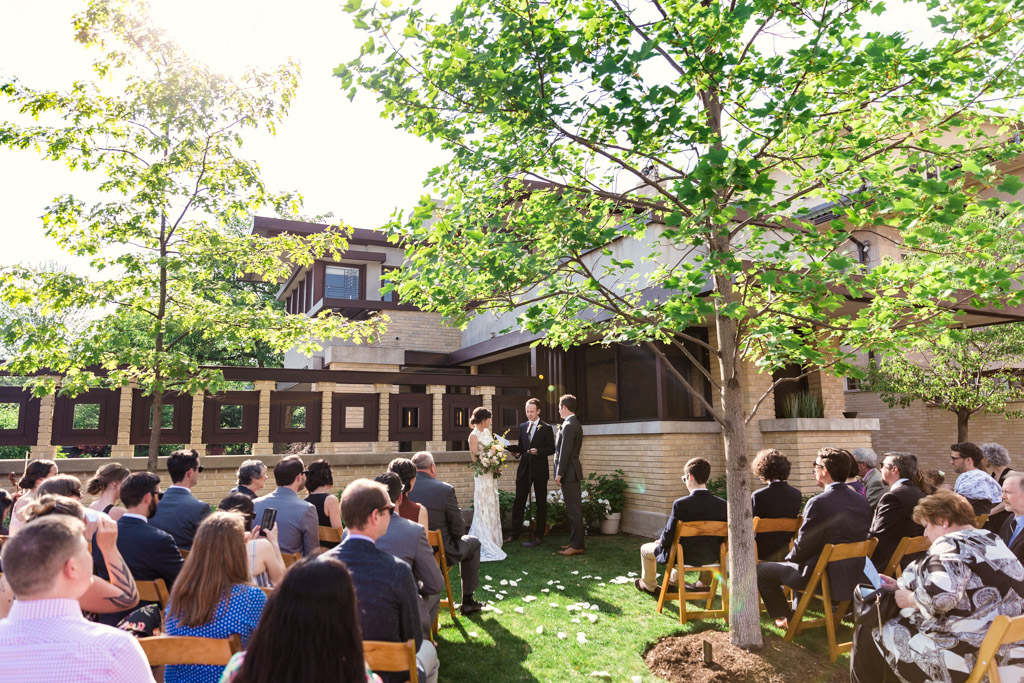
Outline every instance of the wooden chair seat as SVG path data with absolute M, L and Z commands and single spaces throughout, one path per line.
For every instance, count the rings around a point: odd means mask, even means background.
M 932 542 L 923 535 L 914 537 L 903 537 L 900 541 L 884 569 L 883 574 L 893 578 L 898 578 L 902 571 L 901 563 L 904 557 L 927 551 Z
M 363 646 L 365 660 L 374 673 L 387 672 L 403 672 L 408 671 L 409 675 L 408 683 L 418 683 L 418 676 L 415 641 L 411 639 L 406 642 L 364 641 Z
M 755 536 L 759 533 L 786 532 L 791 535 L 789 545 L 791 550 L 796 538 L 803 521 L 802 515 L 795 518 L 762 518 L 755 516 L 753 520 L 753 529 Z M 755 556 L 757 564 L 764 561 L 759 557 L 757 547 L 755 542 Z
M 240 635 L 234 634 L 228 638 L 222 639 L 181 636 L 157 636 L 137 639 L 149 660 L 150 666 L 173 665 L 207 665 L 225 667 L 234 654 L 242 650 Z
M 1005 615 L 999 615 L 993 620 L 979 648 L 975 665 L 966 683 L 979 683 L 987 676 L 990 683 L 1001 683 L 1001 678 L 995 660 L 996 654 L 1001 646 L 1024 641 L 1024 615 L 1012 618 Z
M 443 539 L 439 530 L 427 530 L 426 533 L 428 542 L 433 550 L 435 559 L 439 567 L 444 578 L 446 593 L 447 597 L 439 601 L 439 608 L 447 607 L 453 620 L 457 619 L 454 604 L 455 604 L 448 572 L 449 568 L 447 564 L 443 543 Z M 437 634 L 438 630 L 438 617 L 435 617 L 432 627 L 432 634 Z
M 328 526 L 319 526 L 318 529 L 319 541 L 337 544 L 341 542 L 341 536 L 343 530 Z
M 179 548 L 178 551 L 181 556 L 183 560 L 187 558 L 189 554 L 190 550 L 186 549 L 183 549 Z
M 685 624 L 690 619 L 720 618 L 728 619 L 728 575 L 726 563 L 728 527 L 727 522 L 708 521 L 688 522 L 679 521 L 676 526 L 673 542 L 664 575 L 657 605 L 657 612 L 661 613 L 666 601 L 677 600 L 679 604 L 679 622 Z M 718 564 L 700 565 L 688 565 L 685 561 L 683 549 L 679 541 L 682 537 L 721 536 L 723 540 L 719 549 L 719 560 Z M 709 571 L 715 574 L 710 586 L 694 591 L 687 590 L 685 584 L 685 575 L 687 571 Z M 689 611 L 686 603 L 690 600 L 705 600 L 704 610 Z M 722 601 L 721 608 L 717 610 L 710 609 L 720 584 L 722 591 Z M 669 590 L 669 578 L 674 568 L 677 574 L 678 584 L 676 591 Z
M 840 653 L 849 652 L 852 648 L 852 642 L 838 643 L 836 633 L 842 617 L 846 612 L 852 600 L 840 601 L 837 608 L 833 611 L 832 593 L 827 571 L 827 566 L 833 562 L 858 558 L 866 559 L 871 557 L 877 543 L 876 537 L 862 542 L 825 545 L 807 585 L 802 589 L 794 589 L 802 595 L 783 640 L 791 642 L 797 633 L 803 630 L 824 625 L 827 632 L 830 660 L 835 663 Z M 804 620 L 804 615 L 812 599 L 817 599 L 822 602 L 824 617 L 818 619 Z
M 169 599 L 169 591 L 163 579 L 158 579 L 150 581 L 137 580 L 136 585 L 139 595 L 140 602 L 153 602 L 158 603 L 162 614 L 166 610 Z
M 989 517 L 988 513 L 983 514 L 975 515 L 974 526 L 979 529 L 982 529 L 988 521 Z
M 286 569 L 290 567 L 301 559 L 302 559 L 302 553 L 286 553 L 282 552 L 281 555 L 285 565 Z

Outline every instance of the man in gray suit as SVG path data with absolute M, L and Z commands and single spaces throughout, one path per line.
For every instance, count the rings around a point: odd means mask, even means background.
M 432 454 L 422 451 L 415 454 L 412 460 L 417 469 L 416 484 L 409 494 L 409 499 L 425 507 L 428 512 L 428 523 L 431 530 L 440 530 L 447 559 L 452 562 L 459 562 L 463 595 L 461 609 L 463 616 L 482 610 L 483 604 L 474 599 L 473 594 L 478 584 L 480 557 L 480 542 L 477 537 L 465 534 L 465 521 L 453 486 L 436 479 L 436 468 Z
M 275 523 L 278 529 L 278 543 L 281 551 L 287 553 L 301 553 L 305 556 L 316 555 L 319 551 L 318 518 L 315 506 L 298 497 L 298 492 L 305 486 L 306 472 L 302 459 L 295 455 L 282 458 L 274 468 L 274 475 L 277 489 L 269 495 L 257 499 L 254 504 L 254 513 L 253 526 L 259 525 L 265 509 L 272 508 L 277 511 Z
M 570 527 L 570 542 L 559 550 L 559 554 L 567 556 L 577 555 L 585 553 L 584 534 L 584 525 L 582 509 L 582 487 L 583 472 L 579 457 L 583 438 L 582 426 L 575 414 L 577 407 L 577 398 L 567 393 L 559 398 L 559 413 L 563 421 L 560 431 L 556 440 L 555 469 L 555 482 L 561 488 Z
M 1005 507 L 1011 514 L 1005 521 L 1000 532 L 1000 536 L 1017 558 L 1024 563 L 1024 474 L 1015 472 L 1005 478 L 1002 485 Z
M 872 510 L 877 507 L 881 498 L 889 489 L 877 467 L 877 455 L 872 448 L 856 448 L 851 451 L 858 465 L 858 474 L 863 482 L 866 490 L 866 497 Z
M 419 610 L 425 638 L 430 639 L 433 622 L 439 610 L 440 593 L 445 589 L 444 579 L 426 537 L 426 531 L 421 525 L 394 514 L 385 534 L 377 539 L 377 548 L 404 560 L 411 568 L 416 581 L 419 595 Z M 402 480 L 395 472 L 384 472 L 373 479 L 387 487 L 391 502 L 397 507 L 402 501 Z
M 173 484 L 164 491 L 155 515 L 149 520 L 149 524 L 170 533 L 179 549 L 190 549 L 198 526 L 211 511 L 210 505 L 195 498 L 190 489 L 197 483 L 199 475 L 204 469 L 199 463 L 198 451 L 191 449 L 181 449 L 171 453 L 167 462 L 167 469 Z

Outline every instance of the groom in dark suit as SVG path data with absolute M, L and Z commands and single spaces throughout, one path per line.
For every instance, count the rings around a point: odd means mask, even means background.
M 514 542 L 522 528 L 526 504 L 531 486 L 534 490 L 536 510 L 534 540 L 522 543 L 523 547 L 533 547 L 541 544 L 546 530 L 546 501 L 549 473 L 548 456 L 555 453 L 555 439 L 551 426 L 540 420 L 541 402 L 536 398 L 531 398 L 526 402 L 525 410 L 527 421 L 519 425 L 519 447 L 521 451 L 516 456 L 519 460 L 516 477 L 516 495 L 512 511 L 512 522 L 511 531 L 504 541 L 507 543 Z
M 570 527 L 570 542 L 557 552 L 562 555 L 570 556 L 584 553 L 584 525 L 582 509 L 582 488 L 583 472 L 579 457 L 583 438 L 582 426 L 576 414 L 577 400 L 575 396 L 567 394 L 559 398 L 559 413 L 563 421 L 556 443 L 555 468 L 555 482 L 561 488 Z

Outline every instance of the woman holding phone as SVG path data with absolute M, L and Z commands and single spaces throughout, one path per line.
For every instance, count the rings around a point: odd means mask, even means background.
M 278 530 L 276 525 L 270 525 L 271 529 L 262 529 L 262 525 L 254 528 L 250 538 L 246 543 L 246 556 L 251 580 L 259 587 L 270 588 L 278 584 L 283 577 L 286 568 L 278 544 Z M 252 527 L 254 516 L 254 507 L 252 499 L 241 493 L 231 493 L 217 505 L 220 511 L 234 511 L 242 514 L 246 530 Z M 267 508 L 264 512 L 269 512 L 273 508 Z M 260 537 L 261 530 L 264 537 Z

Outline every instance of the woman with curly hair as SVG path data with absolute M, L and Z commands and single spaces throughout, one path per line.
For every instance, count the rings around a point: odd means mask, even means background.
M 767 485 L 759 490 L 753 492 L 751 497 L 754 516 L 762 518 L 795 518 L 799 516 L 802 505 L 802 495 L 800 491 L 787 483 L 791 468 L 791 464 L 786 455 L 778 449 L 765 449 L 758 452 L 751 466 L 752 473 Z M 789 532 L 767 532 L 757 534 L 755 538 L 759 559 L 773 561 L 782 559 L 788 551 L 789 542 L 792 536 Z

